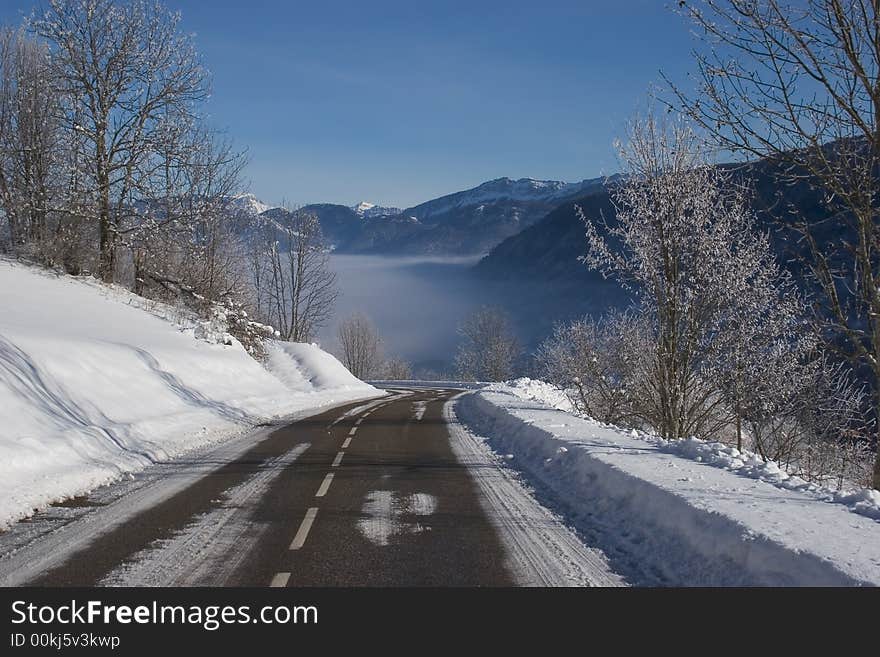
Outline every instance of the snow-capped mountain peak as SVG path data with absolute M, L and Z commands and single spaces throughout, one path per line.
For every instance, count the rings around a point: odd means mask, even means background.
M 266 204 L 261 201 L 252 193 L 244 193 L 233 196 L 229 199 L 229 205 L 234 208 L 242 211 L 253 216 L 257 216 L 275 207 Z
M 560 181 L 526 178 L 514 179 L 502 177 L 481 184 L 474 188 L 450 194 L 421 204 L 406 211 L 422 220 L 471 208 L 478 212 L 483 212 L 487 206 L 499 203 L 524 203 L 542 207 L 538 214 L 547 212 L 556 205 L 603 186 L 607 182 L 605 178 L 589 179 L 572 183 Z
M 401 214 L 401 209 L 394 207 L 388 207 L 376 205 L 365 201 L 362 201 L 351 208 L 355 213 L 362 218 L 369 218 L 381 216 L 396 215 Z

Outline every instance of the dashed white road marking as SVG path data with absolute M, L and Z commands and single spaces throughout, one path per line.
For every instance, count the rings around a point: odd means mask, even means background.
M 351 443 L 352 437 L 350 436 L 345 439 L 345 440 L 342 445 L 342 449 L 347 449 Z
M 318 507 L 310 507 L 307 511 L 303 520 L 290 546 L 290 550 L 298 550 L 303 547 L 318 511 Z
M 354 422 L 355 426 L 359 426 L 363 421 L 363 417 L 360 417 L 355 423 Z
M 291 575 L 291 572 L 280 572 L 275 575 L 271 581 L 270 587 L 286 587 L 288 582 Z
M 334 477 L 334 473 L 328 473 L 325 477 L 315 495 L 315 497 L 321 497 L 325 496 L 331 484 Z
M 357 427 L 353 427 L 349 432 L 348 436 L 354 436 L 357 430 Z
M 343 451 L 339 451 L 334 459 L 334 460 L 331 467 L 337 467 L 340 465 L 345 453 Z M 328 475 L 328 476 L 332 478 L 332 475 Z
M 360 414 L 366 415 L 372 412 L 373 408 L 377 406 L 378 402 L 377 401 L 373 401 L 353 408 L 339 416 L 328 426 L 332 429 L 335 425 L 344 420 Z M 383 401 L 378 405 L 383 405 L 388 402 Z

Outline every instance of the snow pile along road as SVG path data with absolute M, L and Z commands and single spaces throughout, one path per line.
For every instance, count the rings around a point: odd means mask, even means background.
M 808 494 L 822 501 L 833 502 L 845 505 L 852 511 L 880 521 L 880 491 L 869 489 L 846 489 L 836 490 L 807 481 L 784 470 L 774 461 L 765 459 L 756 453 L 730 446 L 720 442 L 703 440 L 695 438 L 668 441 L 645 431 L 631 430 L 628 434 L 657 446 L 660 450 L 734 472 L 738 475 L 761 480 L 787 490 L 794 490 Z M 501 388 L 523 399 L 537 402 L 567 412 L 573 412 L 573 407 L 565 392 L 548 383 L 527 378 L 520 378 L 504 384 Z
M 85 493 L 155 462 L 166 460 L 196 447 L 236 436 L 262 422 L 306 409 L 382 394 L 354 377 L 337 360 L 314 345 L 270 343 L 267 370 L 251 358 L 237 342 L 227 346 L 196 339 L 194 329 L 177 326 L 142 308 L 144 300 L 121 290 L 0 260 L 0 528 L 55 501 Z
M 483 439 L 534 487 L 540 500 L 577 528 L 587 544 L 603 551 L 613 569 L 633 584 L 662 585 L 880 585 L 880 523 L 804 491 L 781 488 L 773 483 L 678 455 L 660 441 L 648 441 L 622 430 L 585 419 L 525 398 L 524 391 L 502 385 L 461 397 L 455 412 L 470 431 Z

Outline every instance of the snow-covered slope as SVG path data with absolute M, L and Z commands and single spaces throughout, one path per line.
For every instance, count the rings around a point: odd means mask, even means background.
M 602 549 L 615 572 L 623 573 L 632 584 L 667 585 L 880 585 L 880 522 L 807 491 L 795 490 L 693 458 L 679 449 L 687 445 L 669 446 L 529 400 L 547 393 L 534 385 L 495 386 L 459 399 L 457 414 L 473 433 L 481 437 L 535 488 L 543 502 L 561 514 L 581 532 L 589 545 Z
M 144 300 L 121 290 L 0 260 L 0 527 L 56 500 L 81 494 L 156 461 L 165 460 L 200 445 L 246 431 L 259 422 L 305 409 L 381 393 L 354 378 L 337 360 L 314 345 L 269 344 L 268 370 L 252 359 L 237 342 L 228 347 L 195 338 L 202 326 L 173 324 L 174 309 L 146 305 Z

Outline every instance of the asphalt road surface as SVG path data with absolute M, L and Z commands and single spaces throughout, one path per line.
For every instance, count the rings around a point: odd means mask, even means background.
M 492 470 L 492 464 L 467 462 L 455 451 L 445 404 L 458 390 L 394 389 L 387 397 L 344 405 L 270 431 L 225 462 L 218 456 L 172 469 L 149 485 L 108 500 L 85 499 L 63 513 L 34 518 L 34 534 L 12 550 L 0 540 L 0 583 L 52 586 L 136 585 L 287 586 L 507 586 L 522 584 L 614 584 L 614 577 L 603 571 L 603 563 L 568 535 L 558 538 L 569 530 L 553 527 L 553 520 L 520 507 L 507 508 L 509 522 L 500 522 L 486 494 L 503 507 L 513 497 L 497 487 L 486 489 L 488 479 L 474 467 Z M 573 582 L 523 576 L 523 571 L 541 571 L 549 553 L 576 564 Z M 519 534 L 536 534 L 545 542 L 522 541 Z

